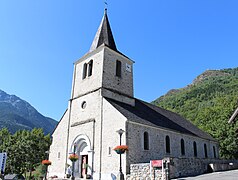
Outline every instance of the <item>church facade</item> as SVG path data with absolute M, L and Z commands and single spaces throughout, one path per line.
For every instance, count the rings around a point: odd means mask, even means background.
M 68 165 L 72 166 L 72 162 L 68 158 L 71 153 L 75 152 L 80 157 L 75 163 L 75 178 L 84 178 L 86 174 L 91 175 L 95 179 L 115 179 L 119 171 L 119 155 L 112 149 L 119 144 L 120 139 L 117 130 L 121 129 L 125 131 L 120 138 L 123 145 L 128 145 L 129 151 L 122 155 L 122 170 L 124 174 L 129 173 L 129 168 L 130 164 L 148 162 L 153 159 L 161 159 L 165 157 L 204 158 L 218 158 L 218 143 L 210 136 L 179 115 L 151 104 L 135 98 L 133 91 L 133 61 L 117 50 L 108 19 L 106 10 L 91 47 L 88 53 L 74 63 L 74 68 L 71 97 L 69 101 L 68 107 L 52 135 L 53 139 L 50 149 L 49 159 L 52 163 L 48 170 L 48 176 L 57 176 L 64 179 Z

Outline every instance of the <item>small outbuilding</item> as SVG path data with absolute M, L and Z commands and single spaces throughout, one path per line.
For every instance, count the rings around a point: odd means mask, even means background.
M 25 180 L 24 176 L 23 175 L 15 174 L 7 174 L 6 176 L 5 174 L 4 180 Z

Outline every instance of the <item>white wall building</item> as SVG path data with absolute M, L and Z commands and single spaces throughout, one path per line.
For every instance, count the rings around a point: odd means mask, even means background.
M 52 164 L 49 168 L 49 176 L 57 175 L 60 178 L 65 177 L 67 164 L 72 164 L 68 158 L 70 153 L 72 153 L 75 145 L 75 151 L 80 158 L 75 164 L 75 176 L 81 178 L 85 173 L 92 175 L 94 179 L 113 179 L 117 176 L 119 169 L 119 155 L 115 153 L 112 149 L 119 144 L 119 136 L 116 131 L 122 128 L 125 132 L 122 136 L 122 144 L 129 145 L 129 151 L 122 155 L 122 170 L 124 174 L 129 173 L 129 168 L 130 164 L 148 162 L 152 159 L 161 159 L 165 157 L 185 157 L 208 158 L 218 158 L 218 143 L 211 136 L 197 128 L 197 127 L 177 114 L 134 98 L 133 91 L 133 61 L 117 50 L 109 23 L 106 10 L 89 52 L 80 59 L 74 63 L 74 70 L 71 96 L 68 107 L 58 125 L 53 133 L 53 139 L 50 151 L 49 158 Z M 88 166 L 84 170 L 83 163 L 84 158 Z

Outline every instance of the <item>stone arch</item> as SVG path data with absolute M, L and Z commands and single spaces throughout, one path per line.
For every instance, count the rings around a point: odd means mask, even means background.
M 76 147 L 76 151 L 82 152 L 86 149 L 91 150 L 91 142 L 87 135 L 81 134 L 82 135 L 78 135 L 74 140 L 71 145 L 71 152 L 73 152 L 74 144 L 78 145 Z
M 93 170 L 93 152 L 90 139 L 89 138 L 87 135 L 81 134 L 76 137 L 71 144 L 70 148 L 70 152 L 73 152 L 74 150 L 74 145 L 75 147 L 75 152 L 79 157 L 78 161 L 75 162 L 75 177 L 82 177 L 82 157 L 86 156 L 87 158 L 87 171 L 86 169 L 87 174 L 93 175 L 92 174 Z

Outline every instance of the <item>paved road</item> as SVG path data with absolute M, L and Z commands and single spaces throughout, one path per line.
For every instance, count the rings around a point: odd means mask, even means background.
M 176 179 L 178 180 L 238 180 L 238 170 L 232 170 L 230 171 L 216 172 L 202 175 L 191 177 L 181 178 Z

